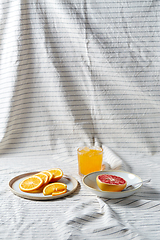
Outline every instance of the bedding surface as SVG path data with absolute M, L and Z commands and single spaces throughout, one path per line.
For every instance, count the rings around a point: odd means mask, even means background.
M 131 240 L 159 240 L 160 230 L 160 185 L 160 75 L 160 40 L 160 2 L 153 0 L 111 0 L 72 0 L 68 1 L 58 0 L 23 0 L 19 1 L 11 0 L 1 0 L 0 5 L 0 217 L 0 239 L 19 239 L 88 240 L 108 239 Z M 126 198 L 114 199 L 100 198 L 87 189 L 82 182 L 82 178 L 78 175 L 77 156 L 77 148 L 83 145 L 98 145 L 104 149 L 104 160 L 111 169 L 118 169 L 133 173 L 137 175 L 144 180 L 151 178 L 151 182 L 141 187 L 138 192 Z M 74 193 L 63 198 L 47 201 L 35 201 L 19 197 L 12 192 L 9 187 L 9 181 L 20 174 L 48 169 L 60 167 L 65 174 L 74 177 L 78 182 L 78 186 Z

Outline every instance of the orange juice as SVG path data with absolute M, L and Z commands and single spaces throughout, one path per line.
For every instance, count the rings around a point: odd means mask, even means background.
M 87 175 L 89 173 L 97 171 L 100 171 L 102 167 L 103 153 L 103 149 L 99 147 L 93 146 L 91 147 L 84 147 L 78 148 L 77 152 L 78 154 L 78 162 L 79 174 L 83 176 L 83 175 Z

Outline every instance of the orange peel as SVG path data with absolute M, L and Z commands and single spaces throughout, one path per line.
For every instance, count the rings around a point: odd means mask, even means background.
M 62 178 L 63 176 L 63 171 L 59 168 L 55 168 L 47 170 L 52 174 L 52 177 L 51 182 L 56 182 Z
M 58 195 L 62 194 L 67 191 L 67 185 L 63 183 L 57 182 L 53 182 L 55 183 L 51 183 L 45 186 L 43 190 L 43 194 L 46 195 L 52 195 L 53 197 L 53 194 Z
M 34 176 L 30 176 L 20 182 L 19 187 L 21 191 L 26 192 L 30 192 L 38 189 L 43 185 L 44 181 L 38 176 L 32 175 Z

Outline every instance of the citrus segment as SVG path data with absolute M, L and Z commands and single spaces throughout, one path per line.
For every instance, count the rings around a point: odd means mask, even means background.
M 43 190 L 46 185 L 47 184 L 43 184 L 40 188 L 39 188 L 35 190 L 29 192 L 31 193 L 43 193 Z
M 127 184 L 126 180 L 125 180 L 122 178 L 118 176 L 105 174 L 101 174 L 103 175 L 99 175 L 96 177 L 96 181 L 98 186 L 102 191 L 117 192 L 121 191 L 125 188 Z
M 67 189 L 64 190 L 55 192 L 52 193 L 52 196 L 55 196 L 63 194 L 67 192 Z
M 42 172 L 38 172 L 40 173 L 35 174 L 35 176 L 39 176 L 43 181 L 45 185 L 46 184 L 49 182 L 49 176 L 46 174 Z
M 43 194 L 46 195 L 52 195 L 54 193 L 58 193 L 56 194 L 63 192 L 65 189 L 67 192 L 67 185 L 63 183 L 59 183 L 58 182 L 54 183 L 51 183 L 45 186 L 43 190 Z
M 35 190 L 31 191 L 31 193 L 42 193 L 43 192 L 43 188 L 49 183 L 51 177 L 52 176 L 45 171 L 41 171 L 43 172 L 40 172 L 36 174 L 35 175 L 35 176 L 39 176 L 43 181 L 43 183 L 41 187 Z
M 46 174 L 48 176 L 49 180 L 49 182 L 50 182 L 53 176 L 53 174 L 47 170 L 43 170 L 45 171 L 40 172 Z
M 53 176 L 51 180 L 51 182 L 55 182 L 61 179 L 63 175 L 63 171 L 61 169 L 57 168 L 53 168 L 53 169 L 48 170 Z
M 28 192 L 33 191 L 41 187 L 43 183 L 42 177 L 41 179 L 39 176 L 34 176 L 36 175 L 32 176 L 31 176 L 25 179 L 20 182 L 19 187 L 21 191 Z

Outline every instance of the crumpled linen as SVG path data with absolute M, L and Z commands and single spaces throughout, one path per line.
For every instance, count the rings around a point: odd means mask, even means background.
M 59 240 L 68 239 L 86 239 L 88 240 L 100 238 L 105 239 L 106 236 L 108 240 L 113 239 L 137 239 L 135 240 L 145 239 L 143 235 L 131 224 L 127 222 L 125 218 L 121 219 L 121 216 L 115 212 L 109 204 L 107 204 L 101 199 L 97 197 L 97 199 L 86 201 L 82 203 L 78 203 L 68 209 L 65 213 L 65 218 L 61 222 L 57 224 L 57 230 L 58 236 L 57 234 Z
M 145 186 L 142 186 L 139 192 L 129 197 L 122 199 L 106 199 L 97 197 L 93 194 L 83 185 L 81 177 L 78 174 L 77 163 L 77 156 L 72 157 L 60 155 L 48 156 L 37 156 L 31 157 L 27 156 L 23 157 L 12 154 L 1 157 L 0 166 L 0 180 L 1 184 L 0 189 L 1 201 L 0 210 L 1 217 L 0 224 L 0 239 L 41 239 L 50 238 L 54 240 L 58 239 L 63 240 L 76 239 L 107 239 L 114 239 L 118 238 L 126 240 L 134 239 L 145 240 L 159 239 L 159 223 L 160 217 L 159 215 L 160 205 L 159 201 L 160 197 L 160 190 L 157 181 L 159 181 L 159 167 L 156 163 L 159 158 L 158 154 L 147 158 L 144 156 L 138 155 L 134 156 L 130 155 L 125 155 L 122 161 L 122 167 L 127 158 L 127 167 L 129 166 L 129 171 L 135 173 L 143 179 L 152 178 L 151 182 Z M 77 190 L 73 194 L 59 200 L 47 201 L 33 201 L 21 198 L 13 194 L 8 187 L 8 182 L 17 175 L 27 172 L 38 171 L 52 167 L 60 167 L 66 175 L 70 175 L 76 178 L 79 182 Z M 114 152 L 111 159 L 117 155 Z M 119 157 L 117 159 L 119 163 Z
M 124 239 L 159 240 L 159 207 L 160 191 L 159 187 L 160 175 L 159 153 L 160 149 L 160 115 L 159 56 L 160 52 L 159 31 L 159 18 L 160 6 L 158 1 L 151 0 L 129 1 L 103 1 L 87 0 L 81 1 L 45 0 L 23 0 L 19 1 L 9 0 L 1 0 L 0 5 L 0 184 L 0 239 L 56 239 L 64 240 L 75 239 L 85 240 L 96 239 Z M 76 149 L 83 144 L 98 144 L 104 148 L 104 159 L 109 165 L 111 169 L 119 168 L 136 174 L 143 179 L 152 178 L 151 183 L 129 198 L 123 199 L 99 199 L 85 188 L 78 173 Z M 79 186 L 75 193 L 66 198 L 55 201 L 31 201 L 17 197 L 8 189 L 8 181 L 21 173 L 48 169 L 52 167 L 61 167 L 66 174 L 74 176 L 79 182 Z
M 115 1 L 114 3 L 106 1 L 99 2 L 95 1 L 73 1 L 69 3 L 64 1 L 24 0 L 18 2 L 11 0 L 6 1 L 2 0 L 0 6 L 1 33 L 0 38 L 1 45 L 0 62 L 1 85 L 0 92 L 0 107 L 1 111 L 0 124 L 1 153 L 6 154 L 10 152 L 31 154 L 36 153 L 50 154 L 62 152 L 72 154 L 79 145 L 92 143 L 96 137 L 99 142 L 118 152 L 135 152 L 147 154 L 153 154 L 160 151 L 159 140 L 160 119 L 159 106 L 159 51 L 159 3 L 155 1 Z

